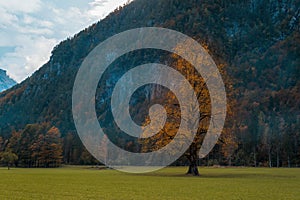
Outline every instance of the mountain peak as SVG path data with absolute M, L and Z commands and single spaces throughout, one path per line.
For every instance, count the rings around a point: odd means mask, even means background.
M 4 91 L 5 90 L 10 88 L 16 84 L 16 82 L 8 76 L 6 71 L 2 69 L 0 69 L 0 92 Z

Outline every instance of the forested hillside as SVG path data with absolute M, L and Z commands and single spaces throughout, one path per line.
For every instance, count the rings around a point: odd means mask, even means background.
M 72 116 L 72 88 L 77 71 L 84 59 L 92 49 L 104 40 L 113 35 L 132 28 L 147 27 L 162 27 L 179 31 L 195 39 L 206 48 L 215 61 L 224 71 L 224 80 L 232 109 L 226 123 L 226 130 L 231 134 L 225 134 L 213 151 L 200 163 L 210 165 L 214 164 L 260 166 L 300 166 L 300 28 L 300 0 L 251 0 L 237 1 L 215 0 L 136 0 L 122 8 L 116 10 L 98 23 L 92 25 L 74 36 L 62 42 L 54 48 L 50 60 L 29 78 L 13 88 L 0 94 L 0 132 L 1 140 L 0 147 L 4 150 L 9 144 L 9 139 L 14 131 L 22 132 L 28 124 L 49 123 L 59 129 L 63 139 L 63 162 L 75 164 L 81 163 L 86 164 L 94 161 L 82 146 L 77 136 Z M 133 55 L 128 55 L 118 61 L 126 65 L 137 65 L 147 61 L 162 61 L 163 55 L 152 52 L 149 57 L 143 52 L 133 52 Z M 123 70 L 116 64 L 115 68 L 108 73 L 106 84 L 114 82 Z M 106 108 L 104 103 L 96 105 L 98 113 L 103 112 Z M 184 164 L 183 158 L 177 163 Z M 125 145 L 128 141 L 124 140 Z

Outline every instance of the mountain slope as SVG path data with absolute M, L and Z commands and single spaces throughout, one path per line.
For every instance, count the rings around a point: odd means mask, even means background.
M 16 82 L 14 80 L 7 76 L 6 71 L 1 69 L 0 70 L 0 92 L 4 91 L 5 90 L 10 88 L 16 84 Z
M 300 0 L 275 1 L 263 0 L 230 1 L 218 0 L 211 1 L 205 0 L 151 0 L 136 0 L 128 5 L 117 10 L 98 23 L 93 25 L 79 33 L 72 38 L 62 42 L 53 49 L 50 60 L 30 77 L 12 89 L 0 94 L 0 131 L 2 135 L 8 136 L 13 128 L 17 129 L 24 128 L 25 124 L 48 121 L 60 128 L 63 135 L 76 132 L 73 122 L 71 108 L 73 83 L 79 66 L 90 51 L 102 41 L 113 35 L 129 29 L 148 26 L 164 27 L 176 30 L 192 37 L 208 48 L 209 52 L 217 64 L 225 65 L 224 69 L 234 81 L 233 95 L 238 104 L 235 110 L 237 116 L 242 116 L 232 122 L 237 127 L 236 136 L 243 138 L 239 134 L 249 135 L 249 141 L 244 140 L 251 148 L 245 147 L 244 152 L 251 153 L 258 144 L 256 140 L 252 140 L 254 134 L 258 134 L 257 138 L 263 137 L 264 132 L 272 125 L 284 121 L 286 127 L 279 130 L 292 130 L 294 134 L 299 134 L 300 115 L 299 90 L 300 86 L 299 75 L 300 57 L 299 53 L 300 7 Z M 145 58 L 142 54 L 129 61 L 123 61 L 127 64 L 136 64 Z M 260 130 L 259 124 L 263 124 L 264 130 Z M 113 73 L 108 75 L 113 78 Z

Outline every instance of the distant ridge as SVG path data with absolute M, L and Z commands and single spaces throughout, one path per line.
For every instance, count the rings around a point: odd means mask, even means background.
M 5 70 L 0 69 L 0 92 L 1 92 L 10 88 L 15 85 L 16 85 L 16 82 L 8 76 Z

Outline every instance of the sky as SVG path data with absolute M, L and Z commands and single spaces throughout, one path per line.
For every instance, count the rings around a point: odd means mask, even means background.
M 61 41 L 76 34 L 81 30 L 98 21 L 103 18 L 119 6 L 127 2 L 129 0 L 0 0 L 0 68 L 6 70 L 9 76 L 18 82 L 20 82 L 30 76 L 36 70 L 48 61 L 50 57 L 52 49 Z

